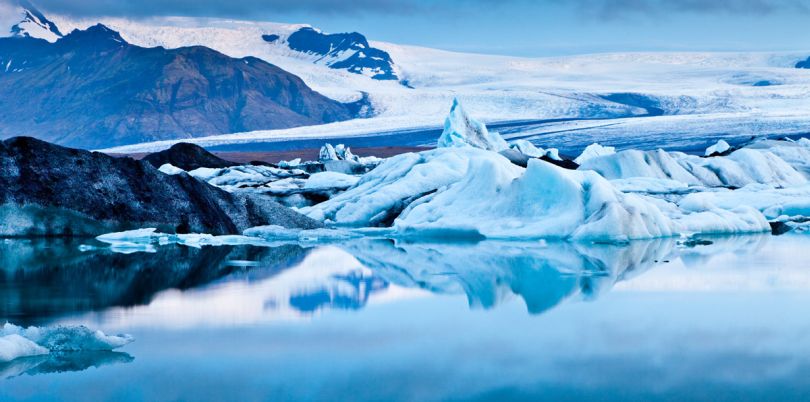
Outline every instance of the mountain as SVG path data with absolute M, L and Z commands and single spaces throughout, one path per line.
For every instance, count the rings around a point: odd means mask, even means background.
M 174 49 L 140 47 L 129 44 L 115 31 L 99 24 L 84 30 L 76 30 L 52 43 L 23 34 L 0 39 L 0 106 L 0 138 L 18 135 L 30 135 L 60 144 L 86 148 L 106 147 L 152 140 L 185 138 L 242 131 L 287 128 L 346 120 L 355 117 L 359 109 L 358 104 L 343 104 L 315 92 L 296 76 L 255 57 L 232 58 L 205 47 L 197 46 Z
M 290 49 L 316 57 L 313 62 L 325 65 L 333 69 L 342 69 L 355 74 L 365 75 L 376 80 L 398 80 L 393 61 L 390 55 L 385 51 L 370 46 L 365 36 L 357 32 L 349 33 L 325 34 L 311 27 L 302 27 L 285 38 L 278 34 L 266 34 L 261 37 L 268 43 L 279 43 L 286 44 Z

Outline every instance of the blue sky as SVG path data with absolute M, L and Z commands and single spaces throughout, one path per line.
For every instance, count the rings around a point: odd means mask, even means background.
M 323 0 L 146 0 L 136 1 L 106 0 L 34 0 L 42 9 L 83 16 L 112 15 L 136 18 L 164 15 L 183 15 L 236 18 L 312 24 L 329 32 L 359 31 L 372 39 L 464 51 L 529 56 L 538 56 L 619 51 L 694 50 L 763 51 L 810 50 L 810 0 L 500 0 L 363 0 L 345 1 Z

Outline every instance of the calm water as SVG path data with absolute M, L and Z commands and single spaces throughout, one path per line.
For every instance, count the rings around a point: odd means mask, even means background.
M 268 401 L 285 400 L 425 401 L 438 400 L 666 400 L 675 401 L 806 400 L 810 394 L 810 267 L 810 236 L 710 238 L 712 244 L 688 247 L 667 239 L 622 246 L 486 242 L 474 244 L 412 244 L 381 240 L 364 240 L 321 246 L 282 245 L 276 248 L 230 247 L 196 249 L 177 246 L 159 248 L 156 253 L 116 254 L 106 250 L 80 252 L 77 241 L 0 241 L 0 320 L 25 325 L 83 324 L 110 333 L 131 333 L 137 341 L 115 352 L 25 358 L 0 366 L 0 400 L 153 401 L 198 400 Z

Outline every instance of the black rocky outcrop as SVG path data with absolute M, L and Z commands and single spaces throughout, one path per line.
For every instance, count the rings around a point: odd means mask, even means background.
M 188 143 L 179 143 L 166 150 L 150 154 L 142 159 L 156 168 L 159 168 L 165 164 L 170 164 L 181 169 L 188 171 L 194 170 L 203 167 L 220 169 L 238 165 L 237 163 L 225 160 L 220 158 L 197 145 Z
M 154 227 L 163 232 L 190 233 L 237 234 L 249 227 L 273 224 L 289 227 L 312 228 L 319 227 L 319 223 L 263 197 L 240 194 L 231 194 L 185 174 L 173 175 L 164 174 L 148 163 L 128 158 L 115 158 L 104 154 L 62 147 L 28 137 L 16 137 L 0 143 L 0 236 L 90 236 L 110 232 L 146 227 Z

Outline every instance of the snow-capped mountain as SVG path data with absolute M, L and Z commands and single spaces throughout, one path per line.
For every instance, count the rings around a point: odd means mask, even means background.
M 16 2 L 4 5 L 0 3 L 0 15 L 2 18 L 0 21 L 0 29 L 13 36 L 22 37 L 29 37 L 43 39 L 50 42 L 54 42 L 63 36 L 59 28 L 32 4 L 27 0 L 17 0 Z M 4 27 L 2 21 L 9 20 L 13 24 L 9 27 Z
M 104 147 L 162 139 L 173 139 L 259 129 L 282 128 L 318 124 L 350 119 L 356 116 L 358 105 L 340 103 L 311 90 L 297 77 L 258 58 L 232 58 L 201 46 L 176 49 L 145 48 L 129 44 L 115 31 L 99 23 L 84 30 L 76 30 L 52 43 L 29 35 L 18 35 L 0 40 L 0 93 L 0 138 L 27 134 L 61 144 L 79 147 Z

